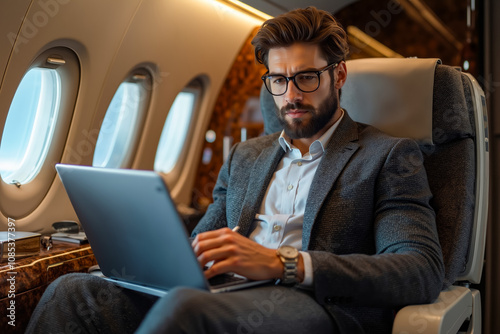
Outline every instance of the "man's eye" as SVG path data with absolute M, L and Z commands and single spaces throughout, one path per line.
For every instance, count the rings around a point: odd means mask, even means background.
M 285 78 L 281 77 L 272 77 L 271 80 L 272 83 L 278 85 L 284 84 L 285 80 L 286 82 Z
M 314 74 L 302 74 L 296 78 L 302 82 L 304 82 L 313 81 L 317 79 L 317 76 Z

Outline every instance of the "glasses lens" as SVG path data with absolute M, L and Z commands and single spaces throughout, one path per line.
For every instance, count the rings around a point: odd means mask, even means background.
M 295 83 L 299 89 L 305 92 L 311 92 L 316 90 L 319 86 L 319 77 L 317 73 L 313 72 L 304 72 L 302 73 L 298 73 L 295 77 Z
M 319 74 L 315 72 L 303 72 L 301 73 L 297 73 L 294 77 L 294 83 L 298 89 L 304 92 L 312 92 L 318 89 L 319 85 Z M 282 75 L 270 75 L 265 78 L 265 84 L 269 92 L 273 95 L 281 95 L 285 93 L 287 89 L 288 81 L 286 77 Z
M 265 82 L 266 86 L 272 95 L 281 95 L 285 93 L 287 86 L 287 81 L 286 77 L 279 75 L 273 75 L 271 76 L 267 76 Z

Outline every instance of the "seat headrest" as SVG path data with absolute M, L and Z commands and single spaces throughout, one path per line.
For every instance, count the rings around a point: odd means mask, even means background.
M 347 80 L 342 89 L 341 105 L 355 121 L 372 125 L 386 133 L 398 137 L 409 137 L 414 139 L 421 145 L 432 145 L 432 118 L 434 78 L 436 65 L 441 63 L 439 59 L 393 58 L 369 58 L 347 61 Z
M 263 84 L 261 88 L 260 95 L 260 106 L 264 121 L 264 134 L 269 134 L 281 131 L 283 129 L 280 123 L 276 114 L 276 108 L 273 96 L 269 93 Z

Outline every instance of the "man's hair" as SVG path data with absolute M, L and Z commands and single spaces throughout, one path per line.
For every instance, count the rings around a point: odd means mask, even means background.
M 256 60 L 268 67 L 268 53 L 271 48 L 287 47 L 298 42 L 312 44 L 318 44 L 324 56 L 329 64 L 339 62 L 346 59 L 349 51 L 346 33 L 342 27 L 331 14 L 323 10 L 319 10 L 314 7 L 308 7 L 304 9 L 297 9 L 264 22 L 262 26 L 252 41 L 255 51 Z

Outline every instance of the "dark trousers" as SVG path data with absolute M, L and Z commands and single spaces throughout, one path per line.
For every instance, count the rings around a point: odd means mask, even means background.
M 297 333 L 336 333 L 335 324 L 329 315 L 314 299 L 309 292 L 299 289 L 273 285 L 269 285 L 227 293 L 215 294 L 200 290 L 180 287 L 172 290 L 164 297 L 160 299 L 118 287 L 110 282 L 90 274 L 69 274 L 56 280 L 48 287 L 33 314 L 26 333 L 134 333 L 212 333 L 216 334 Z

